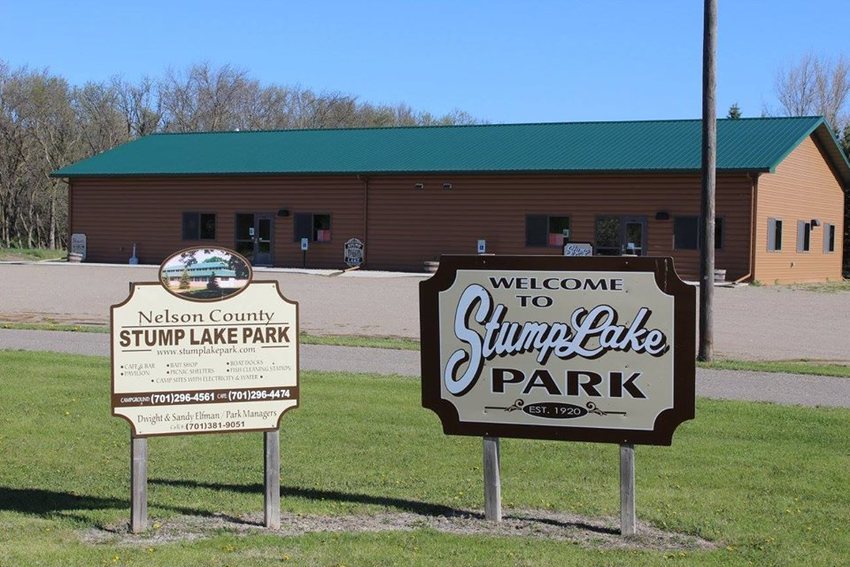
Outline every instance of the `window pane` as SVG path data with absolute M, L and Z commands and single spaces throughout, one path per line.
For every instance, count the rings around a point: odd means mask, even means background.
M 674 217 L 674 245 L 676 250 L 696 250 L 698 247 L 698 217 L 694 216 L 688 216 L 684 217 Z
M 715 218 L 715 249 L 721 249 L 723 242 L 723 218 Z
M 782 231 L 783 221 L 777 219 L 775 220 L 774 237 L 775 246 L 774 250 L 778 251 L 782 250 Z
M 215 239 L 216 227 L 216 214 L 200 214 L 200 239 Z
M 526 215 L 526 246 L 547 246 L 548 218 L 546 215 Z
M 252 232 L 254 227 L 254 214 L 236 214 L 236 240 L 239 241 L 252 240 L 253 236 Z
M 326 214 L 315 214 L 313 217 L 313 240 L 319 242 L 326 242 L 331 240 L 330 221 L 330 215 Z
M 596 239 L 596 253 L 600 255 L 620 255 L 620 238 L 619 234 L 620 226 L 620 221 L 619 217 L 598 217 L 596 223 L 596 229 L 595 233 Z
M 557 216 L 548 217 L 548 245 L 553 246 L 563 247 L 565 235 L 564 234 L 565 230 L 569 235 L 569 217 Z
M 182 218 L 182 238 L 185 240 L 197 240 L 199 236 L 199 214 L 191 212 L 184 212 Z

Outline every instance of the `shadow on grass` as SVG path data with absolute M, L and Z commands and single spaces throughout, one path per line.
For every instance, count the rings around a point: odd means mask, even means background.
M 0 487 L 0 511 L 9 511 L 49 518 L 57 517 L 70 519 L 86 524 L 91 524 L 93 519 L 74 512 L 104 510 L 125 510 L 130 514 L 130 503 L 128 499 L 104 498 L 67 492 L 61 492 L 30 488 Z M 251 523 L 234 517 L 199 509 L 176 506 L 156 505 L 160 508 L 185 515 L 222 518 L 235 523 Z M 95 523 L 97 527 L 106 531 L 113 531 L 111 528 Z
M 406 499 L 362 494 L 297 487 L 281 486 L 281 497 L 293 497 L 311 500 L 321 500 L 374 505 L 393 508 L 422 515 L 437 516 L 454 516 L 477 517 L 481 516 L 480 514 L 447 506 Z M 206 483 L 188 480 L 150 479 L 149 484 L 178 487 L 200 488 L 219 491 L 227 491 L 239 493 L 263 494 L 264 486 L 258 483 L 246 484 L 230 484 Z

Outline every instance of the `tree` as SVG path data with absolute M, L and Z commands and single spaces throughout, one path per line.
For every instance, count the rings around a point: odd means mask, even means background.
M 184 269 L 181 275 L 179 283 L 179 289 L 184 290 L 188 290 L 191 286 L 191 282 L 187 266 Z
M 791 116 L 820 115 L 824 116 L 840 142 L 846 155 L 850 156 L 850 59 L 843 55 L 834 60 L 807 54 L 801 58 L 798 64 L 787 69 L 780 70 L 776 79 L 776 93 L 785 114 Z M 850 217 L 850 198 L 845 191 L 844 222 L 844 254 L 843 263 L 845 275 L 850 275 Z
M 208 282 L 206 286 L 208 290 L 217 290 L 221 288 L 217 280 L 217 277 L 214 270 L 209 277 Z
M 732 119 L 738 119 L 742 118 L 742 113 L 737 102 L 734 102 L 730 107 L 727 114 L 727 118 Z
M 776 94 L 785 115 L 794 116 L 823 115 L 833 129 L 839 134 L 850 121 L 850 70 L 850 59 L 843 55 L 834 60 L 806 53 L 796 65 L 781 70 L 777 73 L 775 85 Z

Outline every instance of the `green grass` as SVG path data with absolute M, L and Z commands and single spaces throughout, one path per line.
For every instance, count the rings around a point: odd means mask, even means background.
M 373 534 L 319 533 L 290 537 L 219 530 L 202 539 L 134 545 L 86 542 L 87 532 L 123 526 L 129 516 L 129 429 L 125 421 L 110 416 L 108 360 L 104 358 L 7 351 L 0 354 L 0 565 L 256 565 L 260 564 L 377 565 L 628 565 L 840 565 L 850 556 L 850 492 L 847 487 L 850 453 L 847 438 L 850 410 L 784 407 L 767 404 L 697 400 L 697 419 L 679 427 L 672 447 L 637 447 L 637 516 L 659 528 L 701 536 L 720 544 L 716 550 L 676 552 L 587 548 L 572 543 L 523 538 L 444 534 L 430 529 Z M 443 435 L 435 414 L 421 408 L 418 381 L 392 377 L 302 372 L 302 407 L 287 414 L 281 421 L 282 508 L 285 513 L 345 515 L 397 511 L 481 510 L 482 506 L 481 440 Z M 151 438 L 150 442 L 149 501 L 151 522 L 166 522 L 180 514 L 237 516 L 262 512 L 262 435 L 254 433 Z M 502 446 L 503 503 L 507 509 L 543 509 L 611 517 L 618 513 L 618 450 L 612 445 L 503 439 Z
M 790 284 L 786 287 L 796 290 L 808 291 L 824 293 L 829 293 L 850 292 L 850 279 L 843 279 L 839 281 L 835 281 L 819 283 L 794 284 Z
M 37 248 L 4 248 L 0 247 L 0 261 L 12 261 L 16 260 L 23 261 L 34 261 L 56 259 L 65 259 L 67 255 L 66 250 L 56 250 Z
M 716 360 L 710 363 L 697 361 L 697 366 L 701 368 L 724 370 L 798 374 L 805 375 L 813 375 L 839 377 L 850 377 L 850 366 L 819 361 L 801 360 L 760 361 Z
M 21 330 L 63 331 L 68 332 L 109 333 L 109 327 L 105 325 L 83 325 L 48 322 L 40 322 L 36 323 L 28 322 L 0 322 L 0 329 Z

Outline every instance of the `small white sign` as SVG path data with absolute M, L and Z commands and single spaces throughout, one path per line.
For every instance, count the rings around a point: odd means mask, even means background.
M 300 243 L 301 249 L 301 251 L 307 251 L 309 247 L 309 239 L 307 238 L 302 238 Z
M 81 260 L 85 260 L 87 251 L 87 238 L 85 234 L 80 233 L 76 233 L 71 235 L 70 252 L 74 254 L 78 254 L 81 256 Z
M 565 245 L 563 250 L 564 256 L 593 256 L 593 247 L 591 243 L 577 242 L 572 242 Z
M 480 254 L 485 254 L 486 252 L 486 240 L 478 240 L 477 243 L 477 253 Z

